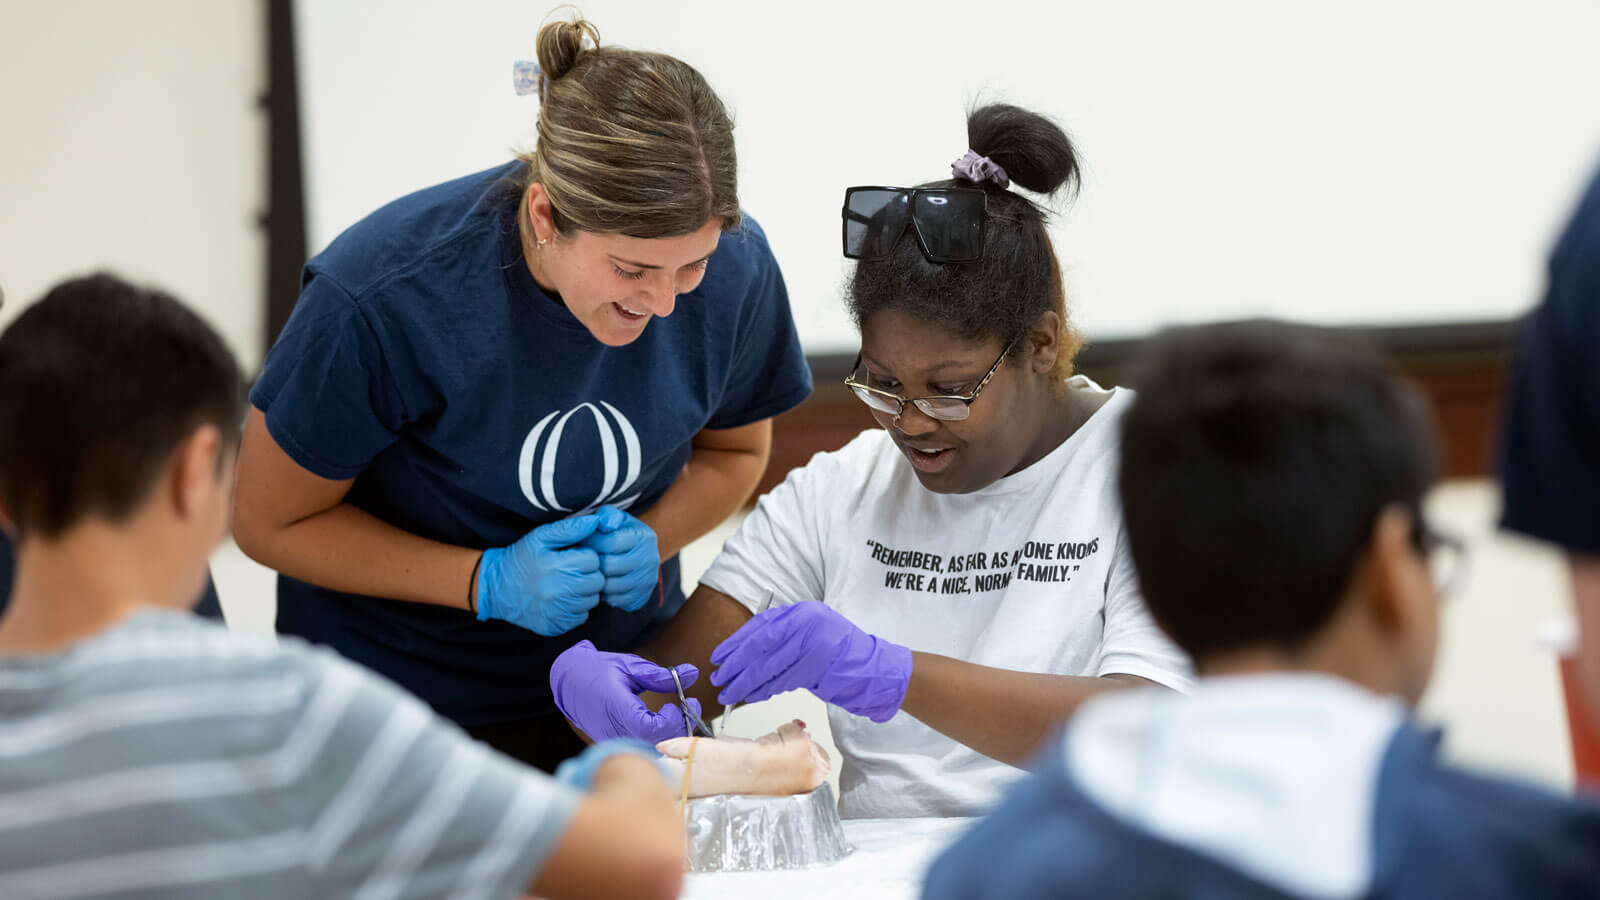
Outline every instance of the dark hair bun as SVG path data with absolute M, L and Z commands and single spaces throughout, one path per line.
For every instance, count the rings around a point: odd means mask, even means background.
M 1075 150 L 1066 133 L 1051 120 L 1039 114 L 1008 104 L 990 104 L 971 110 L 967 120 L 968 143 L 971 150 L 990 159 L 1004 169 L 1012 182 L 1031 191 L 1051 195 L 1063 190 L 1075 190 L 1079 180 L 1079 167 Z
M 583 42 L 585 37 L 589 38 L 593 47 L 599 47 L 600 37 L 597 27 L 577 14 L 574 19 L 549 22 L 541 27 L 537 35 L 536 46 L 537 60 L 543 77 L 551 81 L 558 80 L 570 71 L 584 50 Z

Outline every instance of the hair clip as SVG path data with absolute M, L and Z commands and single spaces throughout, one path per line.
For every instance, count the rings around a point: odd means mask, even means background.
M 548 89 L 548 80 L 543 78 L 541 69 L 536 61 L 518 60 L 513 63 L 513 87 L 519 97 L 540 92 L 541 87 Z M 598 49 L 598 43 L 586 33 L 580 40 L 580 52 Z
M 523 96 L 539 92 L 542 79 L 541 70 L 537 62 L 523 60 L 519 60 L 513 63 L 513 83 L 514 89 L 519 96 Z

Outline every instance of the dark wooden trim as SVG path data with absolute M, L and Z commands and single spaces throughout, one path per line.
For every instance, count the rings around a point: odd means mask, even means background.
M 1340 330 L 1365 338 L 1378 347 L 1402 369 L 1441 363 L 1452 365 L 1464 360 L 1500 357 L 1509 354 L 1520 320 L 1483 320 L 1462 323 L 1376 326 L 1344 326 Z M 1124 369 L 1135 357 L 1145 337 L 1132 337 L 1089 342 L 1078 356 L 1077 369 L 1090 373 Z M 818 382 L 843 380 L 856 356 L 851 352 L 808 355 L 814 377 Z
M 263 221 L 267 231 L 266 300 L 263 353 L 270 350 L 293 309 L 299 292 L 301 270 L 307 255 L 303 171 L 293 18 L 293 0 L 267 0 L 268 36 L 268 88 L 263 100 L 268 113 L 268 207 Z

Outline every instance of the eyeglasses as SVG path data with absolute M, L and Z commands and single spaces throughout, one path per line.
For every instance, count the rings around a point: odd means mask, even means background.
M 987 197 L 983 190 L 972 188 L 940 188 L 918 189 L 891 187 L 857 186 L 846 189 L 843 211 L 843 253 L 846 258 L 868 261 L 887 259 L 907 227 L 913 229 L 925 258 L 936 263 L 970 262 L 979 259 L 983 254 Z
M 967 419 L 970 414 L 970 406 L 994 375 L 1014 344 L 1008 344 L 987 372 L 968 395 L 936 395 L 911 399 L 873 387 L 857 380 L 856 373 L 861 367 L 862 358 L 859 354 L 845 383 L 865 405 L 871 408 L 899 419 L 903 413 L 904 404 L 910 403 L 930 418 L 943 421 L 959 421 Z
M 1417 524 L 1413 534 L 1413 542 L 1428 564 L 1431 579 L 1441 598 L 1449 598 L 1457 592 L 1463 582 L 1467 567 L 1468 553 L 1466 543 L 1457 536 L 1435 531 L 1418 516 L 1415 520 Z

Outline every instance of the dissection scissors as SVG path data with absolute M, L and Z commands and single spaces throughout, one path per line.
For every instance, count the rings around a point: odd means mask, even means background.
M 668 668 L 675 682 L 678 699 L 678 704 L 683 714 L 689 737 L 700 736 L 708 738 L 714 738 L 715 734 L 710 726 L 702 720 L 700 716 L 694 712 L 685 694 L 682 682 L 675 668 Z

